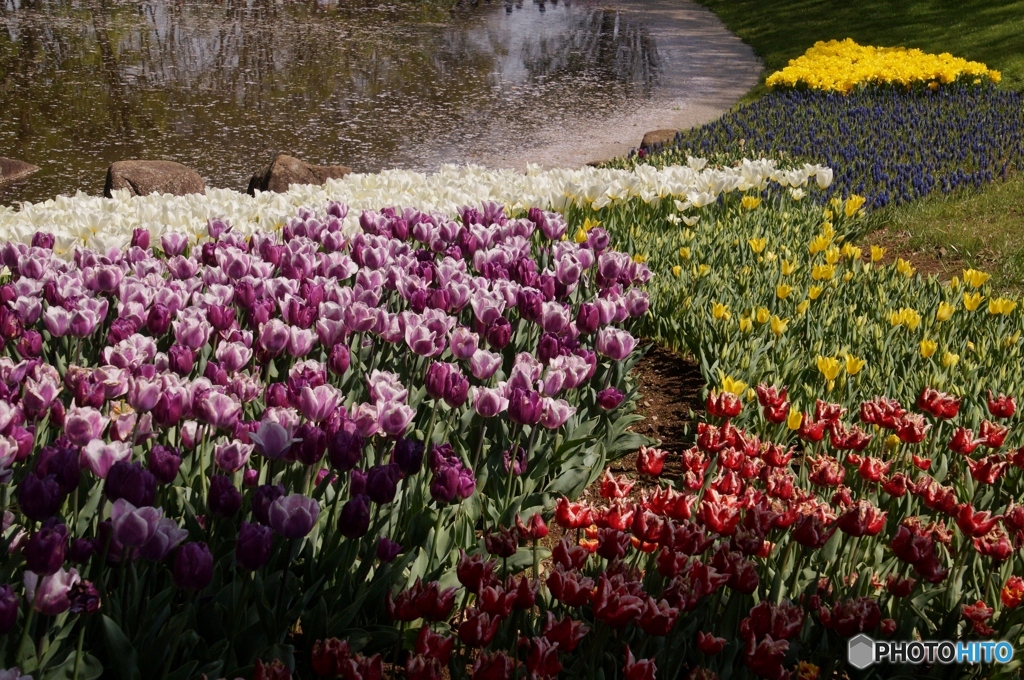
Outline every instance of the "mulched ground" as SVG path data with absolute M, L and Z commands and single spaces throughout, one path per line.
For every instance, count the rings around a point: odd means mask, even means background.
M 633 370 L 638 382 L 640 396 L 637 411 L 646 419 L 634 426 L 633 431 L 661 441 L 659 448 L 677 453 L 689 447 L 687 440 L 687 427 L 691 422 L 691 415 L 703 411 L 703 405 L 700 401 L 700 391 L 705 384 L 697 364 L 692 360 L 655 344 Z M 692 434 L 689 439 L 692 443 Z

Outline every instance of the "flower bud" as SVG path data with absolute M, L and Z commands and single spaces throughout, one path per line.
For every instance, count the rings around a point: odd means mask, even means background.
M 223 475 L 212 476 L 210 483 L 207 505 L 214 515 L 225 518 L 234 516 L 241 507 L 242 499 L 241 493 L 234 485 L 231 478 Z
M 271 554 L 273 533 L 270 527 L 243 522 L 240 529 L 236 545 L 236 560 L 241 568 L 251 571 L 256 571 L 265 565 Z
M 191 542 L 180 547 L 175 557 L 172 571 L 174 584 L 180 589 L 201 590 L 211 583 L 213 575 L 213 557 L 205 542 Z

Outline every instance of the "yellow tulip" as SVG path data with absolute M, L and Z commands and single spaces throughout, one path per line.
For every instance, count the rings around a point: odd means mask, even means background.
M 972 269 L 963 270 L 963 281 L 975 289 L 981 286 L 990 279 L 990 275 L 986 273 Z
M 806 312 L 809 307 L 809 303 L 810 301 L 806 299 L 799 303 L 796 309 L 798 314 L 802 315 L 806 313 Z
M 788 320 L 783 319 L 773 315 L 770 320 L 771 330 L 776 335 L 780 335 L 786 332 L 788 325 Z
M 861 259 L 863 252 L 861 248 L 854 246 L 849 243 L 845 243 L 842 248 L 841 251 L 844 256 L 851 260 L 857 260 Z
M 951 280 L 949 285 L 951 289 L 955 290 L 959 287 L 961 282 L 960 281 L 959 277 L 954 276 Z
M 710 266 L 705 264 L 701 264 L 698 268 L 698 276 L 702 276 L 707 275 L 710 271 Z
M 776 289 L 776 294 L 779 299 L 786 299 L 792 292 L 793 288 L 786 284 L 779 284 Z
M 748 243 L 755 254 L 761 254 L 764 250 L 767 244 L 767 240 L 764 238 L 752 238 L 748 239 Z
M 926 338 L 920 341 L 920 352 L 923 357 L 930 358 L 934 355 L 938 347 L 937 342 Z
M 827 264 L 831 265 L 835 265 L 839 261 L 841 253 L 840 249 L 834 246 L 828 248 L 825 252 L 825 256 Z
M 951 317 L 955 310 L 955 306 L 945 302 L 940 302 L 936 315 L 936 319 L 940 322 L 948 321 Z
M 761 307 L 756 310 L 756 319 L 759 324 L 763 324 L 769 321 L 770 315 L 770 311 L 766 308 Z
M 865 197 L 855 194 L 851 194 L 846 201 L 844 211 L 845 215 L 849 218 L 854 216 L 859 211 L 866 201 Z
M 822 234 L 815 237 L 809 244 L 809 251 L 811 255 L 821 252 L 827 249 L 831 243 L 831 239 Z
M 814 265 L 812 269 L 812 280 L 830 280 L 833 276 L 835 272 L 835 267 L 832 265 L 822 265 Z
M 793 431 L 799 430 L 802 424 L 803 418 L 803 413 L 791 406 L 787 419 L 787 427 Z
M 1002 343 L 1005 348 L 1009 348 L 1020 340 L 1021 335 L 1021 331 L 1017 330 L 1013 335 L 1003 339 Z
M 896 264 L 896 268 L 898 272 L 909 278 L 915 273 L 915 269 L 910 262 L 901 258 L 898 258 Z
M 638 263 L 638 264 L 646 262 L 648 260 L 648 256 L 645 254 L 635 254 L 633 257 L 634 262 Z
M 727 320 L 732 317 L 727 305 L 721 303 L 715 302 L 712 307 L 712 314 L 715 319 L 722 320 Z
M 681 259 L 689 259 L 691 254 L 690 248 L 686 247 L 680 247 L 679 254 Z
M 989 313 L 993 315 L 1001 314 L 1008 315 L 1014 310 L 1017 305 L 1015 301 L 1005 298 L 999 297 L 1001 298 L 990 299 L 989 304 Z
M 681 277 L 682 267 L 679 265 L 674 265 L 671 270 L 673 275 L 677 278 Z
M 887 249 L 876 245 L 872 245 L 870 249 L 871 257 L 871 262 L 877 262 L 883 259 Z
M 975 311 L 980 305 L 984 298 L 980 293 L 975 292 L 975 293 L 963 293 L 963 299 L 965 307 L 968 311 Z
M 585 231 L 589 231 L 601 225 L 601 222 L 592 219 L 588 217 L 586 218 L 582 227 Z
M 811 300 L 815 300 L 819 298 L 823 291 L 823 287 L 815 285 L 812 285 L 808 290 L 808 296 Z
M 915 310 L 911 308 L 902 308 L 898 311 L 890 312 L 889 318 L 892 326 L 902 325 L 911 330 L 915 330 L 921 323 L 921 315 Z
M 761 198 L 756 196 L 751 196 L 747 195 L 749 196 L 744 196 L 741 200 L 741 206 L 745 209 L 751 210 L 757 208 L 761 202 Z
M 841 367 L 839 360 L 833 357 L 824 357 L 819 355 L 816 360 L 816 364 L 818 369 L 826 379 L 831 382 L 837 377 Z
M 798 269 L 798 264 L 791 262 L 787 260 L 784 260 L 781 265 L 781 271 L 784 276 L 788 276 L 794 273 Z
M 821 233 L 824 237 L 830 241 L 835 237 L 835 231 L 831 222 L 827 221 L 822 224 L 821 229 Z M 828 211 L 826 211 L 826 219 L 831 219 L 831 213 Z
M 725 376 L 722 383 L 722 391 L 729 393 L 741 398 L 749 386 L 744 382 L 729 376 Z
M 843 282 L 847 282 L 851 281 L 854 276 L 854 275 L 853 271 L 847 271 L 843 276 L 842 278 Z
M 899 446 L 901 442 L 899 436 L 895 434 L 891 434 L 886 438 L 885 443 L 886 447 L 891 451 L 895 451 Z
M 856 376 L 864 367 L 867 361 L 857 358 L 852 355 L 846 355 L 846 371 L 851 376 Z
M 749 316 L 742 316 L 739 322 L 740 331 L 745 333 L 751 331 L 753 326 L 753 322 Z
M 959 355 L 946 351 L 942 357 L 941 361 L 944 367 L 948 367 L 956 365 L 959 361 L 960 358 Z
M 577 229 L 574 235 L 574 241 L 577 243 L 583 243 L 587 241 L 587 233 L 582 227 Z

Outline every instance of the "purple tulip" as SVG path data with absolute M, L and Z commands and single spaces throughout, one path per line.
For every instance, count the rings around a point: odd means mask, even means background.
M 37 357 L 41 354 L 43 341 L 40 332 L 33 330 L 26 330 L 16 343 L 15 348 L 21 358 L 26 359 Z
M 209 390 L 203 394 L 198 404 L 194 404 L 198 416 L 211 425 L 219 429 L 232 430 L 242 412 L 242 405 L 231 396 L 214 390 Z
M 207 502 L 207 506 L 214 515 L 226 518 L 234 516 L 240 508 L 242 503 L 241 492 L 235 487 L 231 478 L 223 475 L 216 475 L 211 478 Z
M 172 323 L 176 344 L 193 350 L 197 350 L 205 346 L 209 341 L 213 329 L 203 314 L 194 308 L 190 308 L 189 314 L 185 311 L 179 312 L 178 317 Z
M 152 537 L 163 514 L 163 510 L 151 507 L 145 507 L 137 508 L 125 499 L 119 499 L 112 506 L 111 515 L 114 535 L 123 546 L 138 548 L 146 544 Z
M 161 303 L 154 303 L 147 313 L 145 325 L 146 329 L 152 336 L 157 337 L 161 336 L 169 330 L 172 321 L 170 311 L 168 307 Z
M 85 446 L 91 441 L 100 438 L 109 421 L 101 412 L 93 408 L 72 406 L 65 415 L 64 434 L 72 443 L 81 446 Z
M 501 388 L 490 388 L 474 387 L 473 408 L 481 417 L 490 418 L 495 416 L 507 409 L 509 402 L 505 397 Z
M 551 333 L 545 332 L 541 336 L 538 342 L 537 357 L 542 363 L 547 364 L 554 358 L 558 356 L 560 352 L 560 344 L 557 336 Z
M 33 235 L 31 242 L 31 246 L 34 248 L 42 248 L 48 250 L 52 250 L 55 243 L 55 236 L 51 233 L 37 231 Z
M 291 449 L 292 454 L 297 461 L 309 466 L 316 465 L 322 459 L 327 448 L 328 440 L 327 435 L 321 427 L 307 423 L 302 423 L 296 432 L 296 440 Z
M 377 370 L 373 370 L 367 380 L 372 402 L 375 404 L 387 401 L 405 402 L 408 395 L 408 390 L 401 382 L 398 375 L 391 373 Z
M 271 356 L 276 356 L 285 350 L 288 345 L 290 335 L 288 327 L 282 320 L 274 318 L 268 321 L 260 327 L 258 341 L 261 348 Z
M 576 408 L 572 406 L 563 399 L 552 399 L 544 396 L 541 401 L 542 403 L 542 415 L 540 421 L 541 425 L 548 429 L 556 429 L 560 427 L 576 412 Z
M 531 322 L 537 322 L 540 318 L 543 312 L 544 298 L 540 292 L 531 288 L 524 288 L 517 291 L 516 301 L 516 305 L 520 315 L 524 319 Z
M 504 469 L 506 473 L 510 472 L 514 476 L 520 476 L 526 471 L 528 459 L 526 449 L 521 446 L 517 446 L 514 464 L 511 455 L 511 448 L 507 449 L 502 453 L 503 457 Z
M 354 495 L 341 509 L 338 527 L 339 532 L 345 537 L 351 540 L 359 539 L 368 532 L 370 520 L 370 499 L 363 494 Z
M 254 447 L 253 445 L 247 445 L 235 440 L 229 441 L 231 442 L 218 444 L 215 448 L 214 455 L 214 460 L 216 465 L 225 472 L 232 473 L 236 472 L 246 466 L 249 460 Z
M 317 501 L 301 494 L 291 494 L 277 499 L 270 506 L 268 514 L 269 525 L 276 531 L 288 539 L 294 539 L 304 537 L 311 531 L 319 516 L 320 509 Z
M 542 414 L 541 405 L 541 397 L 536 391 L 515 387 L 511 391 L 508 397 L 508 411 L 509 417 L 514 423 L 533 425 L 539 422 Z
M 479 342 L 479 336 L 463 326 L 459 326 L 452 331 L 449 342 L 452 353 L 458 360 L 467 360 L 471 359 L 477 350 Z
M 77 564 L 84 564 L 90 559 L 95 551 L 95 544 L 93 540 L 84 538 L 77 538 L 72 541 L 67 554 L 68 560 Z
M 168 351 L 168 365 L 171 371 L 182 376 L 186 376 L 190 374 L 194 365 L 194 353 L 190 348 L 179 345 L 173 345 Z
M 396 542 L 391 540 L 387 537 L 381 537 L 378 544 L 376 552 L 377 559 L 384 563 L 391 563 L 402 551 L 402 546 Z
M 312 330 L 300 328 L 296 326 L 290 326 L 289 331 L 288 352 L 291 357 L 301 357 L 306 355 L 311 351 L 317 340 L 317 336 Z
M 9 584 L 0 585 L 0 636 L 5 635 L 12 629 L 16 623 L 20 605 L 20 599 Z
M 154 476 L 157 482 L 164 484 L 169 484 L 177 477 L 181 462 L 181 458 L 175 449 L 162 445 L 158 444 L 153 447 L 148 456 L 148 469 Z
M 263 567 L 269 559 L 272 547 L 273 534 L 270 527 L 253 524 L 243 521 L 238 536 L 235 554 L 238 565 L 245 570 L 256 571 Z
M 597 335 L 596 344 L 597 351 L 604 356 L 616 361 L 622 361 L 630 355 L 637 345 L 637 340 L 626 331 L 619 329 L 606 327 L 600 330 Z
M 497 317 L 499 318 L 489 325 L 486 330 L 486 338 L 489 346 L 495 349 L 500 350 L 507 346 L 511 340 L 512 330 L 510 322 L 505 317 Z
M 63 565 L 68 544 L 68 530 L 65 524 L 57 524 L 51 528 L 44 527 L 32 535 L 25 543 L 23 553 L 26 563 L 26 568 L 41 576 L 55 574 Z
M 362 458 L 364 443 L 363 439 L 360 435 L 343 430 L 338 431 L 330 440 L 328 444 L 328 456 L 332 466 L 340 472 L 346 472 L 353 469 Z
M 451 363 L 437 362 L 432 362 L 425 373 L 424 386 L 428 395 L 434 400 L 439 401 L 444 398 L 446 381 L 449 375 L 455 367 Z
M 168 258 L 177 256 L 182 254 L 187 246 L 188 240 L 186 236 L 179 234 L 166 234 L 161 237 L 161 245 L 164 252 Z
M 476 488 L 476 481 L 474 472 L 470 469 L 466 467 L 462 467 L 458 472 L 459 477 L 456 495 L 459 499 L 464 500 L 472 496 Z
M 177 523 L 173 520 L 168 518 L 162 518 L 158 521 L 152 537 L 140 548 L 139 554 L 142 558 L 156 562 L 164 559 L 179 545 L 188 537 L 188 531 L 178 527 Z
M 589 303 L 582 303 L 577 313 L 576 324 L 577 328 L 581 334 L 589 335 L 597 331 L 600 326 L 600 314 L 596 305 Z
M 349 475 L 350 480 L 349 487 L 349 493 L 350 497 L 366 494 L 366 486 L 367 476 L 366 472 L 357 468 L 350 470 Z
M 619 389 L 612 387 L 599 391 L 597 397 L 597 402 L 600 407 L 605 410 L 612 410 L 618 407 L 624 399 L 625 396 Z
M 179 548 L 175 557 L 172 572 L 174 584 L 180 589 L 201 590 L 208 586 L 212 580 L 213 574 L 213 556 L 205 542 L 192 542 L 184 545 Z
M 424 445 L 420 442 L 402 437 L 397 440 L 392 452 L 392 460 L 398 467 L 401 472 L 406 476 L 411 476 L 417 474 L 422 468 L 424 452 Z
M 41 521 L 53 516 L 59 509 L 65 498 L 56 474 L 48 474 L 41 478 L 33 474 L 28 474 L 20 483 L 18 487 L 18 502 L 21 512 L 30 519 L 37 521 Z
M 387 504 L 393 501 L 397 492 L 397 484 L 401 476 L 401 472 L 397 464 L 389 464 L 387 465 L 373 465 L 367 472 L 367 494 L 373 502 L 380 504 Z
M 625 296 L 625 303 L 626 309 L 630 317 L 639 317 L 645 315 L 649 309 L 650 305 L 649 296 L 647 292 L 636 289 L 630 289 Z
M 69 312 L 61 307 L 53 306 L 49 306 L 43 313 L 43 318 L 44 324 L 47 330 L 53 337 L 58 338 L 67 335 L 70 330 L 70 316 Z
M 56 475 L 62 493 L 69 494 L 78 488 L 81 475 L 80 464 L 80 455 L 76 448 L 68 447 L 47 446 L 42 448 L 39 453 L 39 457 L 35 469 L 35 476 L 42 477 L 52 474 Z
M 286 428 L 275 422 L 268 420 L 264 420 L 257 431 L 248 435 L 258 453 L 271 460 L 278 460 L 284 457 L 289 451 L 293 442 L 292 434 Z
M 258 487 L 254 492 L 252 502 L 252 514 L 254 519 L 260 523 L 265 525 L 269 525 L 269 510 L 273 502 L 285 495 L 285 490 L 282 484 L 264 485 Z
M 229 373 L 233 373 L 238 371 L 248 364 L 253 355 L 252 350 L 240 342 L 227 342 L 218 345 L 215 355 L 217 360 L 225 371 Z
M 68 610 L 70 606 L 69 591 L 80 580 L 77 570 L 73 568 L 68 571 L 61 569 L 52 574 L 40 577 L 32 571 L 26 570 L 23 575 L 27 601 L 31 601 L 35 610 L 45 615 L 55 616 Z
M 444 465 L 434 470 L 430 485 L 430 492 L 433 499 L 440 504 L 452 503 L 459 491 L 460 483 L 459 469 L 454 466 Z
M 458 367 L 454 367 L 454 370 L 450 372 L 445 385 L 444 400 L 451 408 L 460 408 L 467 401 L 470 386 L 469 382 L 462 374 Z
M 129 460 L 131 455 L 131 446 L 124 442 L 116 442 L 106 443 L 101 439 L 92 439 L 82 450 L 82 461 L 97 477 L 105 479 L 110 469 L 115 463 Z
M 342 376 L 349 369 L 351 362 L 349 348 L 342 344 L 336 344 L 331 349 L 328 360 L 328 369 L 335 375 Z
M 487 380 L 491 378 L 502 365 L 502 358 L 500 354 L 483 350 L 477 350 L 470 360 L 470 369 L 473 376 L 480 380 Z
M 116 501 L 123 498 L 136 507 L 153 505 L 155 499 L 156 479 L 151 472 L 143 468 L 141 464 L 129 462 L 125 460 L 114 463 L 110 468 L 104 481 L 104 493 L 109 500 Z

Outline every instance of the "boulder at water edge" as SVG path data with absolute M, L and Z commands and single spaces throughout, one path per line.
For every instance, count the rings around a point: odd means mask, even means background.
M 126 160 L 113 163 L 108 170 L 104 192 L 105 197 L 111 197 L 114 190 L 128 189 L 132 196 L 143 196 L 151 194 L 170 194 L 178 196 L 205 192 L 205 181 L 193 170 L 179 163 L 167 161 Z
M 329 179 L 339 179 L 350 173 L 352 169 L 341 165 L 318 166 L 309 164 L 294 157 L 279 153 L 270 164 L 262 168 L 253 175 L 248 186 L 248 194 L 254 195 L 255 191 L 286 192 L 291 184 L 311 184 L 322 185 Z
M 4 157 L 0 157 L 0 184 L 23 178 L 40 170 L 40 167 L 18 160 Z
M 672 129 L 661 129 L 650 131 L 645 134 L 639 148 L 647 150 L 659 144 L 665 144 L 674 140 L 678 130 Z

